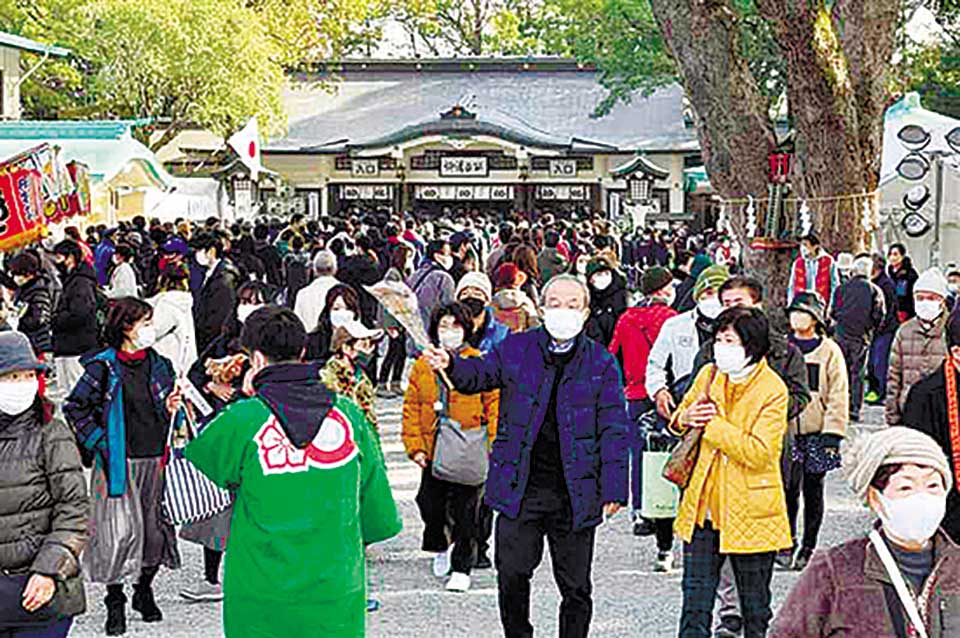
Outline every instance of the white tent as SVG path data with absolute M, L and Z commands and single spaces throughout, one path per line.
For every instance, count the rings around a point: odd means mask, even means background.
M 896 167 L 908 153 L 896 135 L 906 125 L 919 125 L 931 135 L 931 141 L 926 151 L 951 151 L 945 140 L 946 134 L 960 125 L 959 120 L 925 109 L 921 106 L 918 94 L 909 93 L 885 111 L 883 149 L 880 178 L 881 247 L 885 250 L 891 243 L 898 242 L 905 244 L 916 268 L 922 270 L 930 265 L 930 251 L 935 238 L 935 229 L 918 238 L 908 238 L 901 225 L 902 218 L 909 212 L 903 205 L 903 195 L 917 185 L 924 184 L 930 189 L 931 197 L 920 213 L 933 225 L 935 214 L 935 171 L 932 166 L 923 182 L 911 182 L 899 177 Z M 944 164 L 941 218 L 940 264 L 960 263 L 960 170 L 955 160 L 948 159 Z

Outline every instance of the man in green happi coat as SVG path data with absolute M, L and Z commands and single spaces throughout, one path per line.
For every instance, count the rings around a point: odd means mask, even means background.
M 236 491 L 224 577 L 224 631 L 227 638 L 351 638 L 364 636 L 366 607 L 365 545 L 397 536 L 402 524 L 389 485 L 379 440 L 358 406 L 322 385 L 316 365 L 300 363 L 306 336 L 302 322 L 288 309 L 267 306 L 254 312 L 244 324 L 240 340 L 250 357 L 253 396 L 231 403 L 187 447 L 184 455 L 216 484 Z

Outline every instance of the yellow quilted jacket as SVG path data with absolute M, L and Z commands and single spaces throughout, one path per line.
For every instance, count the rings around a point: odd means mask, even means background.
M 718 373 L 709 389 L 709 396 L 718 409 L 719 415 L 709 422 L 704 430 L 699 455 L 687 489 L 683 492 L 675 524 L 676 535 L 690 543 L 696 525 L 701 524 L 708 507 L 713 527 L 720 531 L 720 553 L 730 554 L 760 553 L 790 548 L 792 544 L 780 467 L 781 454 L 787 422 L 788 390 L 780 378 L 763 359 L 744 382 L 732 383 L 724 373 Z M 675 413 L 670 428 L 676 432 L 684 432 L 679 423 L 679 415 L 706 392 L 713 366 L 706 366 L 700 372 Z

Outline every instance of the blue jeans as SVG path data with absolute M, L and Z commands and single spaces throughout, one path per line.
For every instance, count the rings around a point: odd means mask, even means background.
M 73 617 L 67 617 L 47 626 L 38 628 L 4 629 L 0 629 L 0 638 L 67 638 L 73 621 Z

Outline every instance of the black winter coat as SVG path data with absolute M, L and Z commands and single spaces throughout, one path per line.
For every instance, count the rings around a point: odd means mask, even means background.
M 906 313 L 906 318 L 912 318 L 915 314 L 913 292 L 914 285 L 919 276 L 917 272 L 912 265 L 912 260 L 908 257 L 904 257 L 903 262 L 898 270 L 894 270 L 892 266 L 888 267 L 888 273 L 894 284 L 898 312 Z
M 36 573 L 52 577 L 57 583 L 57 593 L 52 602 L 60 615 L 73 616 L 85 611 L 85 599 L 79 559 L 87 539 L 88 499 L 80 458 L 74 437 L 65 424 L 59 421 L 44 422 L 38 403 L 22 415 L 12 416 L 0 413 L 0 569 L 16 574 Z
M 63 282 L 63 290 L 52 323 L 54 353 L 58 356 L 78 356 L 98 347 L 98 331 L 96 317 L 97 304 L 96 295 L 97 285 L 96 276 L 92 267 L 85 263 L 81 264 L 67 275 Z
M 925 433 L 935 440 L 941 447 L 952 467 L 952 460 L 956 451 L 952 449 L 949 424 L 946 391 L 946 380 L 944 367 L 942 364 L 935 372 L 915 384 L 909 391 L 903 413 L 903 425 Z M 949 490 L 947 497 L 946 514 L 942 524 L 943 528 L 955 543 L 960 543 L 960 493 L 955 488 Z
M 838 337 L 854 340 L 861 339 L 867 342 L 884 320 L 884 307 L 883 292 L 863 276 L 856 276 L 846 281 L 835 291 L 830 311 L 830 317 L 836 329 L 836 333 Z
M 880 276 L 873 280 L 874 284 L 881 289 L 884 299 L 886 311 L 883 319 L 877 331 L 877 335 L 894 334 L 899 326 L 899 321 L 897 315 L 897 303 L 895 285 L 892 279 L 884 272 Z
M 53 352 L 53 340 L 51 330 L 51 326 L 53 310 L 50 282 L 45 273 L 42 273 L 22 286 L 18 292 L 16 301 L 26 305 L 26 310 L 19 320 L 18 330 L 26 334 L 36 353 Z
M 597 290 L 590 285 L 590 313 L 585 326 L 585 334 L 592 339 L 607 347 L 612 339 L 616 323 L 627 307 L 627 294 L 625 277 L 620 273 L 613 270 L 613 279 L 610 285 L 604 290 Z
M 193 307 L 193 313 L 198 352 L 202 352 L 223 330 L 225 325 L 236 320 L 237 301 L 236 292 L 239 277 L 239 273 L 228 261 L 221 259 L 216 265 L 213 272 L 203 284 Z

